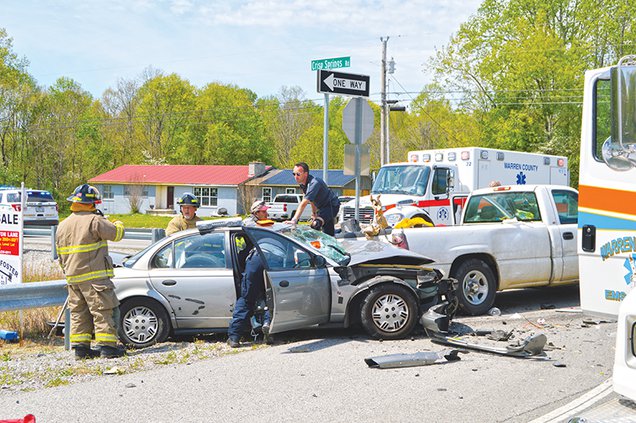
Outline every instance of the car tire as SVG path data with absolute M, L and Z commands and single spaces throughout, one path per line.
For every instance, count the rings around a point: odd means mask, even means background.
M 458 280 L 458 284 L 459 288 L 457 294 L 459 302 L 460 308 L 464 313 L 472 315 L 481 315 L 486 313 L 494 304 L 495 296 L 497 288 L 495 277 L 493 271 L 484 261 L 477 259 L 469 259 L 460 264 L 451 276 Z
M 143 348 L 165 340 L 168 336 L 171 325 L 167 313 L 162 305 L 152 299 L 144 298 L 133 298 L 124 302 L 120 307 L 119 336 L 123 343 L 134 348 Z
M 415 297 L 412 292 L 405 287 L 394 283 L 390 283 L 372 287 L 363 302 L 360 310 L 361 316 L 361 323 L 366 332 L 372 337 L 382 339 L 400 339 L 409 335 L 413 330 L 418 318 L 418 306 Z

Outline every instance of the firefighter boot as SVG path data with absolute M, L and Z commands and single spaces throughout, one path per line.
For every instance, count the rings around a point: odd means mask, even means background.
M 117 347 L 111 346 L 106 346 L 102 345 L 100 349 L 102 358 L 116 358 L 121 357 L 125 355 L 125 350 Z
M 77 345 L 72 348 L 75 350 L 75 360 L 82 360 L 95 358 L 100 356 L 100 351 L 91 349 L 89 345 Z

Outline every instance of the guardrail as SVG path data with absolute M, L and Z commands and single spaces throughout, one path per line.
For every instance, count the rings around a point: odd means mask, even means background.
M 61 306 L 65 304 L 67 296 L 67 284 L 65 280 L 54 280 L 50 281 L 23 283 L 0 286 L 0 312 L 44 307 Z M 64 343 L 66 351 L 70 349 L 70 345 L 69 330 L 64 330 Z M 66 307 L 65 314 L 65 328 L 68 328 L 70 324 L 70 311 Z
M 164 237 L 165 235 L 165 230 L 160 228 L 126 228 L 123 240 L 124 239 L 135 240 L 148 240 L 154 242 Z M 57 226 L 26 226 L 23 231 L 25 236 L 54 236 Z
M 131 228 L 125 230 L 123 240 L 148 240 L 153 243 L 165 237 L 165 230 L 162 228 Z M 58 257 L 57 255 L 55 239 L 56 235 L 57 225 L 52 226 L 28 226 L 23 228 L 23 233 L 25 237 L 36 236 L 50 236 L 51 244 L 51 258 L 56 261 Z

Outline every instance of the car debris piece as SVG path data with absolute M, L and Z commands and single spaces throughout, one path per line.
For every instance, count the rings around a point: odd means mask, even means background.
M 419 352 L 411 354 L 394 354 L 363 359 L 370 368 L 396 368 L 420 366 L 446 363 L 460 360 L 458 353 L 463 351 L 454 349 L 452 350 L 445 350 L 438 352 Z
M 509 345 L 504 348 L 469 342 L 462 339 L 451 336 L 447 336 L 440 333 L 430 332 L 432 342 L 444 345 L 459 347 L 514 357 L 525 358 L 535 356 L 545 356 L 543 349 L 548 338 L 543 334 L 535 334 L 528 337 L 523 341 L 517 345 Z
M 443 308 L 436 306 L 430 308 L 427 312 L 423 314 L 420 320 L 427 334 L 431 339 L 431 341 L 439 344 L 470 349 L 515 357 L 526 357 L 545 356 L 544 348 L 547 341 L 546 335 L 542 334 L 536 334 L 529 336 L 524 340 L 516 345 L 509 345 L 504 348 L 470 342 L 458 337 L 458 335 L 449 332 L 450 318 L 442 313 Z M 484 335 L 498 331 L 472 331 L 472 334 Z M 507 332 L 501 331 L 504 335 Z

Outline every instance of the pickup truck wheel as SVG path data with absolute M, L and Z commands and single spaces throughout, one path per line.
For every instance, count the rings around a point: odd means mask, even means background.
M 472 315 L 480 315 L 486 313 L 493 305 L 496 292 L 496 286 L 494 274 L 488 265 L 481 260 L 477 259 L 469 259 L 461 264 L 451 275 L 459 281 L 459 288 L 458 297 L 461 309 L 466 313 Z
M 410 334 L 416 324 L 418 308 L 414 295 L 406 288 L 397 284 L 393 283 L 380 285 L 372 288 L 367 295 L 362 304 L 361 311 L 361 323 L 366 332 L 372 337 L 382 339 L 398 339 L 403 338 Z

